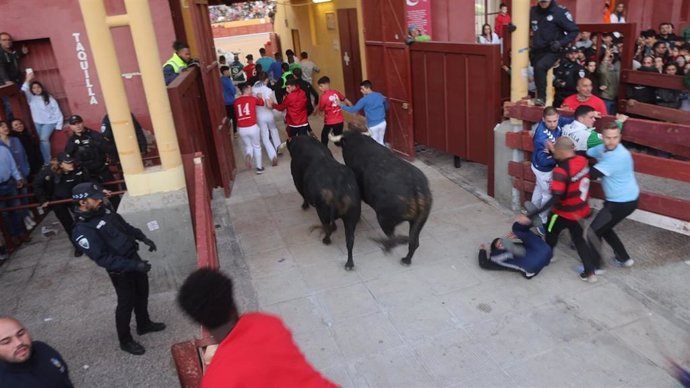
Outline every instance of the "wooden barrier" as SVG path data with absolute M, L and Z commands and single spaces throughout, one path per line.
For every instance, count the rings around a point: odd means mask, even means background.
M 659 145 L 661 149 L 668 151 L 673 150 L 680 151 L 679 155 L 690 157 L 690 126 L 635 119 L 630 119 L 624 124 L 623 139 L 650 146 Z M 513 187 L 519 191 L 521 202 L 529 199 L 534 189 L 535 178 L 531 168 L 531 154 L 534 148 L 530 131 L 506 133 L 506 144 L 509 148 L 522 150 L 525 154 L 524 160 L 509 162 L 508 173 L 513 179 Z M 638 209 L 681 221 L 673 230 L 685 234 L 690 234 L 690 201 L 661 194 L 645 191 L 642 186 Z M 686 161 L 664 158 L 632 152 L 636 172 L 681 182 L 690 183 L 690 162 Z M 508 117 L 525 121 L 527 127 L 542 118 L 542 108 L 515 104 L 505 104 Z M 605 198 L 599 182 L 593 182 L 591 188 L 592 197 L 601 199 Z M 605 117 L 598 125 L 615 118 Z

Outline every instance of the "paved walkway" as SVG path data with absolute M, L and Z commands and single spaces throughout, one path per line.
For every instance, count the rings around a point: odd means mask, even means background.
M 280 315 L 294 332 L 295 338 L 311 362 L 337 383 L 347 387 L 560 386 L 673 386 L 674 380 L 668 375 L 662 352 L 686 360 L 690 330 L 688 308 L 690 266 L 680 258 L 665 255 L 658 248 L 687 253 L 690 243 L 686 237 L 655 230 L 642 237 L 648 249 L 656 250 L 662 261 L 635 256 L 639 265 L 631 269 L 610 268 L 596 285 L 585 284 L 578 279 L 573 251 L 559 245 L 557 261 L 530 282 L 517 274 L 481 271 L 476 262 L 477 245 L 507 231 L 512 217 L 504 210 L 469 193 L 440 173 L 445 167 L 415 163 L 428 176 L 434 197 L 433 213 L 421 235 L 421 245 L 409 268 L 398 264 L 407 249 L 399 248 L 391 255 L 385 255 L 369 238 L 382 235 L 371 208 L 363 206 L 363 218 L 357 229 L 353 273 L 343 269 L 346 258 L 342 228 L 335 233 L 331 247 L 321 244 L 319 237 L 308 228 L 318 222 L 315 210 L 301 211 L 301 201 L 292 184 L 287 157 L 276 167 L 269 167 L 261 177 L 247 171 L 239 174 L 234 195 L 227 202 L 231 219 L 261 309 Z M 640 227 L 623 225 L 627 232 Z M 465 182 L 476 180 L 467 176 Z
M 387 256 L 369 238 L 382 235 L 370 208 L 365 204 L 355 243 L 355 271 L 348 272 L 343 269 L 346 257 L 342 227 L 333 235 L 333 245 L 325 246 L 308 228 L 318 222 L 314 209 L 303 212 L 289 172 L 289 156 L 283 156 L 278 167 L 268 167 L 264 176 L 240 170 L 231 199 L 214 198 L 222 268 L 235 278 L 237 297 L 244 311 L 259 309 L 275 313 L 284 319 L 310 361 L 333 381 L 346 387 L 395 387 L 512 386 L 535 387 L 572 386 L 674 386 L 662 354 L 686 361 L 690 352 L 690 264 L 690 238 L 628 222 L 620 226 L 637 262 L 632 269 L 612 268 L 594 285 L 582 283 L 573 268 L 577 263 L 567 245 L 558 246 L 558 260 L 529 282 L 517 274 L 481 271 L 476 262 L 477 245 L 509 230 L 511 215 L 481 196 L 482 189 L 471 186 L 481 180 L 471 171 L 482 172 L 466 163 L 457 171 L 447 156 L 427 154 L 416 163 L 429 178 L 434 198 L 433 212 L 421 236 L 421 245 L 409 268 L 398 264 L 407 249 L 399 248 Z M 152 258 L 151 315 L 169 324 L 167 331 L 140 337 L 148 352 L 140 358 L 128 355 L 118 350 L 113 317 L 115 294 L 105 273 L 85 257 L 72 258 L 70 246 L 63 233 L 48 239 L 38 235 L 0 268 L 0 314 L 13 314 L 25 322 L 37 339 L 45 340 L 60 350 L 69 364 L 75 384 L 80 387 L 175 387 L 178 381 L 169 354 L 169 346 L 198 333 L 173 304 L 180 277 L 171 262 L 187 259 L 193 269 L 193 258 Z M 476 190 L 477 196 L 459 186 Z

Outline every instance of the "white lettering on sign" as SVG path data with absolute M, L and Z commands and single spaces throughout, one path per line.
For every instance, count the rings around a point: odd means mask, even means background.
M 89 100 L 89 105 L 97 105 L 98 103 L 95 92 L 93 90 L 94 87 L 91 81 L 89 70 L 89 65 L 88 56 L 83 45 L 80 40 L 80 33 L 76 32 L 72 34 L 75 40 L 75 47 L 80 67 L 84 74 L 84 82 Z

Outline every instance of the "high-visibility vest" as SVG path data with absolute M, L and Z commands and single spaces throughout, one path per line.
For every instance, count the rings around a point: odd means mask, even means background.
M 170 65 L 173 69 L 176 74 L 179 74 L 183 69 L 187 68 L 188 64 L 175 53 L 173 53 L 172 57 L 167 61 L 164 63 L 163 67 Z

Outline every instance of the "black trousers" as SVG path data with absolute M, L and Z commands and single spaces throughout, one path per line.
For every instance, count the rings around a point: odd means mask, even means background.
M 547 51 L 548 52 L 534 52 L 530 54 L 531 63 L 534 69 L 534 75 L 536 90 L 536 98 L 541 99 L 545 101 L 546 99 L 547 74 L 550 68 L 552 68 L 555 63 L 560 56 L 560 54 Z
M 306 125 L 297 127 L 287 125 L 286 130 L 289 139 L 295 136 L 300 136 L 307 135 L 312 132 L 311 128 L 309 124 Z
M 108 273 L 111 279 L 117 295 L 117 306 L 115 311 L 116 327 L 119 341 L 122 343 L 133 340 L 130 330 L 130 323 L 133 310 L 135 314 L 137 327 L 143 328 L 151 322 L 148 311 L 148 303 L 149 289 L 148 274 L 140 272 L 125 272 L 123 273 Z
M 65 204 L 61 205 L 56 205 L 52 207 L 52 209 L 67 234 L 68 238 L 72 243 L 76 249 L 81 250 L 77 244 L 73 241 L 72 236 L 72 232 L 74 225 L 74 219 L 72 214 L 69 209 L 69 205 Z
M 628 202 L 613 202 L 605 201 L 603 207 L 599 212 L 591 224 L 588 235 L 588 240 L 591 246 L 598 248 L 600 247 L 602 237 L 610 245 L 614 252 L 616 260 L 620 262 L 626 262 L 630 257 L 622 242 L 613 229 L 614 227 L 634 211 L 638 205 L 638 199 Z M 601 257 L 599 249 L 593 249 L 595 256 L 595 265 L 600 266 L 601 262 Z
M 568 229 L 579 256 L 583 264 L 585 273 L 592 274 L 597 267 L 595 257 L 593 251 L 583 236 L 584 231 L 580 223 L 577 221 L 567 219 L 555 214 L 550 214 L 545 241 L 553 249 L 557 244 L 560 233 L 565 229 Z
M 237 128 L 235 120 L 234 104 L 230 104 L 232 105 L 225 105 L 226 115 L 227 117 L 230 121 L 233 131 L 233 133 L 237 133 Z
M 115 180 L 113 175 L 108 166 L 105 166 L 101 171 L 95 174 L 92 174 L 92 177 L 97 177 L 99 183 L 110 182 Z M 118 207 L 121 200 L 121 196 L 117 195 L 115 196 L 107 197 L 112 206 L 112 209 L 116 211 Z M 126 189 L 126 187 L 121 187 L 124 185 L 119 185 L 115 186 L 110 184 L 109 186 L 104 188 L 108 190 L 115 191 Z
M 330 132 L 332 131 L 334 136 L 341 135 L 343 132 L 344 124 L 342 121 L 341 123 L 331 124 L 325 124 L 322 131 L 321 136 L 321 141 L 323 145 L 328 145 L 329 138 L 328 137 Z

